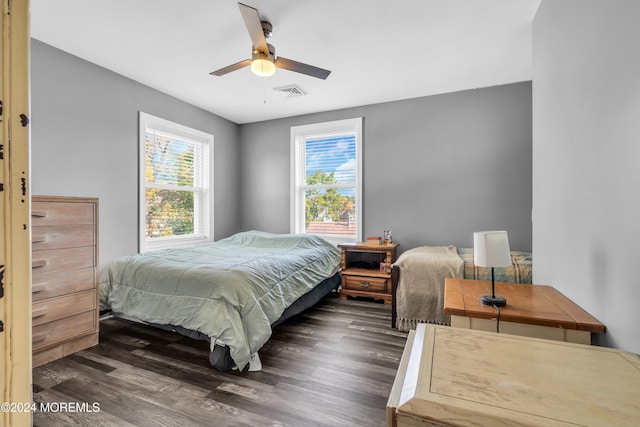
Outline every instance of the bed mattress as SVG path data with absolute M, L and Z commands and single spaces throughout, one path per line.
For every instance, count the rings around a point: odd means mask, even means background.
M 172 249 L 133 255 L 116 260 L 103 269 L 100 276 L 100 292 L 101 310 L 108 309 L 115 313 L 156 325 L 166 325 L 203 334 L 211 341 L 212 351 L 217 340 L 228 347 L 230 357 L 239 369 L 243 369 L 252 357 L 270 337 L 272 325 L 276 324 L 288 308 L 318 285 L 337 273 L 340 263 L 340 251 L 325 240 L 312 235 L 275 234 L 249 230 L 222 240 L 181 249 Z

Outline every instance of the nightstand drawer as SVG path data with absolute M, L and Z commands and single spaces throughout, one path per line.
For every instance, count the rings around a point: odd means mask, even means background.
M 346 289 L 373 292 L 388 293 L 388 283 L 389 279 L 383 278 L 378 278 L 362 276 L 346 276 L 345 274 L 344 279 L 345 279 L 343 287 Z

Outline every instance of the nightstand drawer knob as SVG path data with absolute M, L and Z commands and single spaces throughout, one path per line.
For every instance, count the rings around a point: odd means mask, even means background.
M 368 288 L 371 284 L 369 282 L 365 281 L 360 281 L 360 286 L 363 288 Z

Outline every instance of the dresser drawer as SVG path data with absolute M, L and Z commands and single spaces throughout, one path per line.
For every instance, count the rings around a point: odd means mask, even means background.
M 52 272 L 37 272 L 38 268 L 33 270 L 32 281 L 32 301 L 36 302 L 40 300 L 55 297 L 61 295 L 83 291 L 95 288 L 95 279 L 96 271 L 94 267 L 88 267 L 86 268 L 66 271 Z
M 59 342 L 66 341 L 80 335 L 93 332 L 97 330 L 97 321 L 96 310 L 86 312 L 82 313 L 38 326 L 34 326 L 32 331 L 32 348 L 35 351 L 48 346 L 58 344 Z
M 95 234 L 93 225 L 76 225 L 74 226 L 37 226 L 32 228 L 32 250 L 37 251 L 62 248 L 66 248 L 86 246 L 91 246 L 95 244 L 94 238 Z
M 65 225 L 94 224 L 95 220 L 95 203 L 80 203 L 76 202 L 70 203 L 60 202 L 38 201 L 33 200 L 32 203 L 32 226 L 59 225 Z
M 72 248 L 41 251 L 36 251 L 32 253 L 32 274 L 34 278 L 34 282 L 37 280 L 39 275 L 55 271 L 60 271 L 77 269 L 87 267 L 92 267 L 96 265 L 95 260 L 95 246 L 87 246 L 89 247 Z
M 346 275 L 342 277 L 345 279 L 343 287 L 346 289 L 373 292 L 388 293 L 388 283 L 389 279 L 383 278 L 378 278 L 362 276 L 346 276 Z
M 32 307 L 32 325 L 36 326 L 84 312 L 96 309 L 96 290 L 90 290 L 82 292 L 49 299 L 34 303 Z

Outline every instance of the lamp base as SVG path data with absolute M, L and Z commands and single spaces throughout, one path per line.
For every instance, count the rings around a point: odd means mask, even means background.
M 502 298 L 503 297 L 488 295 L 484 295 L 481 299 L 482 303 L 486 305 L 490 305 L 500 307 L 506 306 L 506 299 Z

